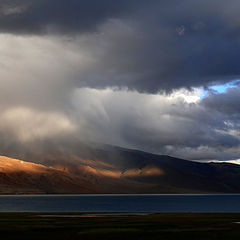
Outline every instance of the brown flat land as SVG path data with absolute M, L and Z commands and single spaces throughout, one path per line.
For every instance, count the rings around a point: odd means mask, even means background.
M 192 240 L 201 239 L 205 240 L 207 239 L 230 240 L 235 239 L 240 240 L 240 214 L 198 214 L 188 213 L 135 215 L 116 215 L 69 213 L 70 214 L 52 213 L 0 213 L 0 230 L 2 239 L 107 239 L 115 240 L 119 239 L 123 240 L 132 239 L 158 239 L 165 240 L 177 239 Z

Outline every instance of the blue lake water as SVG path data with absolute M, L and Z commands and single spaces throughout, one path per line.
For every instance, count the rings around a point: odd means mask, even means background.
M 107 213 L 112 212 L 130 213 L 159 212 L 226 212 L 240 212 L 240 194 L 212 194 L 170 195 L 166 194 L 148 195 L 124 195 L 118 194 L 120 195 L 32 195 L 10 196 L 0 196 L 0 212 L 99 212 L 103 212 Z

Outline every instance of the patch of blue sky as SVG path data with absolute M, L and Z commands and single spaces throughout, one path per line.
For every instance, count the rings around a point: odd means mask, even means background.
M 202 90 L 200 97 L 200 99 L 202 99 L 208 96 L 209 91 L 205 90 Z
M 202 90 L 202 93 L 200 97 L 201 99 L 207 96 L 208 96 L 209 92 L 211 91 L 217 94 L 225 93 L 229 88 L 235 88 L 239 86 L 240 84 L 240 80 L 233 80 L 233 81 L 223 84 L 219 84 L 213 85 L 207 88 L 209 89 L 205 90 Z
M 209 89 L 215 91 L 217 93 L 223 93 L 227 91 L 227 89 L 231 88 L 235 88 L 235 87 L 239 86 L 240 82 L 240 80 L 235 80 L 230 82 L 229 82 L 225 84 L 214 85 L 209 87 Z

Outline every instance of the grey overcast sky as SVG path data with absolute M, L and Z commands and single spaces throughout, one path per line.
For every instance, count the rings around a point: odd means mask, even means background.
M 198 0 L 123 0 L 119 1 L 107 0 L 1 0 L 0 5 L 0 135 L 0 143 L 6 145 L 16 142 L 27 144 L 38 139 L 51 139 L 52 141 L 73 136 L 82 140 L 100 142 L 196 160 L 233 160 L 240 159 L 240 88 L 238 80 L 240 73 L 240 2 L 235 0 Z

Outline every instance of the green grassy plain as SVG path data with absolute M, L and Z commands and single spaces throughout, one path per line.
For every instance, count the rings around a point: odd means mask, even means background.
M 235 222 L 240 222 L 240 214 L 213 214 L 183 213 L 153 214 L 138 216 L 97 216 L 83 217 L 75 216 L 80 214 L 72 213 L 68 214 L 30 213 L 0 213 L 0 229 L 1 239 L 86 239 L 123 240 L 132 239 L 130 240 L 139 239 L 137 240 L 145 239 L 149 240 L 154 239 L 169 240 L 173 239 L 196 240 L 200 239 L 204 240 L 209 239 L 213 240 L 217 239 L 232 240 L 240 240 L 240 224 Z M 62 215 L 76 215 L 73 217 L 65 217 Z M 56 216 L 49 216 L 51 215 L 58 215 Z

